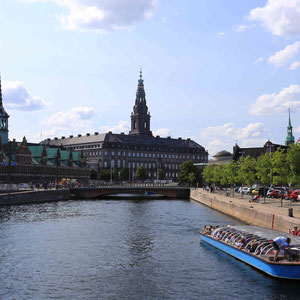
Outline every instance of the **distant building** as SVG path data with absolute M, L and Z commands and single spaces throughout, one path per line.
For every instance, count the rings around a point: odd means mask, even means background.
M 42 145 L 49 145 L 62 146 L 77 151 L 82 151 L 88 165 L 92 168 L 98 171 L 105 169 L 114 169 L 120 171 L 121 168 L 126 167 L 130 168 L 130 178 L 134 180 L 136 169 L 141 165 L 145 167 L 148 177 L 152 179 L 157 178 L 157 173 L 158 169 L 164 169 L 167 179 L 176 180 L 182 163 L 191 159 L 195 163 L 207 163 L 208 159 L 208 152 L 200 145 L 189 138 L 185 139 L 179 138 L 175 139 L 170 137 L 162 138 L 159 136 L 154 137 L 150 128 L 150 120 L 151 116 L 146 103 L 146 96 L 144 88 L 144 81 L 142 78 L 142 71 L 139 77 L 135 102 L 131 116 L 131 129 L 129 134 L 122 133 L 116 134 L 111 132 L 100 134 L 96 132 L 93 134 L 88 133 L 84 136 L 79 134 L 77 137 L 73 136 L 43 140 Z
M 214 165 L 229 164 L 232 159 L 232 155 L 229 151 L 223 150 L 217 153 L 213 156 L 213 159 L 210 159 L 208 162 L 209 165 Z
M 47 183 L 64 178 L 69 179 L 77 179 L 81 181 L 87 181 L 89 178 L 89 170 L 84 166 L 86 165 L 85 160 L 81 152 L 75 152 L 69 149 L 61 148 L 63 147 L 49 146 L 32 143 L 27 143 L 25 136 L 21 142 L 17 142 L 14 138 L 11 142 L 8 138 L 8 120 L 9 116 L 4 109 L 1 88 L 1 77 L 0 79 L 0 182 L 5 183 L 18 183 L 22 182 L 43 183 Z

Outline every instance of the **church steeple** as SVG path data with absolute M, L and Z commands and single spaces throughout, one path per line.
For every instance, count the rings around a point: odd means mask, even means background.
M 295 139 L 292 132 L 292 128 L 293 128 L 291 124 L 290 112 L 290 108 L 289 111 L 289 120 L 287 130 L 287 136 L 285 141 L 285 145 L 288 146 L 291 144 L 294 144 L 295 140 Z
M 140 69 L 140 73 L 138 83 L 136 95 L 135 104 L 133 108 L 133 112 L 131 114 L 131 130 L 128 134 L 135 135 L 152 136 L 152 132 L 150 130 L 150 112 L 148 112 L 148 108 L 146 102 L 146 96 L 144 88 L 144 81 L 142 77 L 142 69 Z

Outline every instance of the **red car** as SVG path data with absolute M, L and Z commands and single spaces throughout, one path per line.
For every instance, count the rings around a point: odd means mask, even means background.
M 297 191 L 293 191 L 290 196 L 291 201 L 293 201 L 293 202 L 298 200 L 298 195 L 300 195 L 300 190 L 295 190 Z
M 281 196 L 281 191 L 277 190 L 273 190 L 270 194 L 270 198 L 280 198 Z

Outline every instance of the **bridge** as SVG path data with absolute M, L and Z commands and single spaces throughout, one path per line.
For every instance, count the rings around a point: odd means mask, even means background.
M 119 186 L 107 186 L 91 187 L 87 187 L 71 188 L 70 191 L 71 195 L 80 198 L 94 198 L 102 196 L 111 194 L 134 193 L 143 193 L 148 192 L 165 196 L 172 198 L 190 198 L 190 187 L 166 186 L 144 185 L 121 185 Z

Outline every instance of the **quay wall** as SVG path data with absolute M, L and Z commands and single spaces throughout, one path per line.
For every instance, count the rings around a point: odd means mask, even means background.
M 286 215 L 280 214 L 273 211 L 269 211 L 267 208 L 262 208 L 263 204 L 261 204 L 256 208 L 254 203 L 246 203 L 242 203 L 235 198 L 227 197 L 197 189 L 191 189 L 190 196 L 191 199 L 206 205 L 214 209 L 238 219 L 252 225 L 259 226 L 284 232 L 288 233 L 289 228 L 296 226 L 300 227 L 300 219 L 287 216 L 289 215 L 285 209 Z
M 10 193 L 0 194 L 0 206 L 7 205 L 24 204 L 49 202 L 66 200 L 70 199 L 70 191 L 67 189 L 61 189 L 57 190 L 51 190 L 31 191 L 27 191 Z

